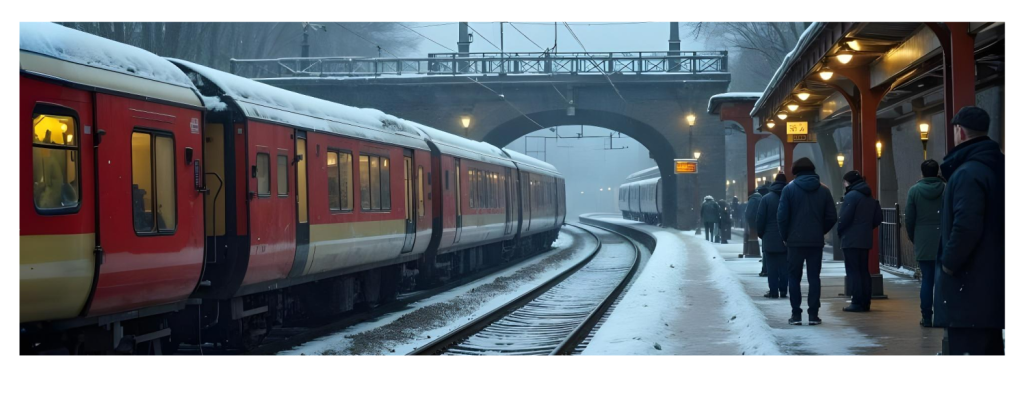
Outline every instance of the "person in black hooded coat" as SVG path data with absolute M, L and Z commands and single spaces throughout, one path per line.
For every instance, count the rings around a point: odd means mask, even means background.
M 801 296 L 800 283 L 802 279 L 804 262 L 806 262 L 809 287 L 808 300 L 809 325 L 822 324 L 819 316 L 821 284 L 820 276 L 824 243 L 824 235 L 828 233 L 837 221 L 836 210 L 830 190 L 821 183 L 813 164 L 808 158 L 800 158 L 793 165 L 794 180 L 783 189 L 777 215 L 780 234 L 787 249 L 787 267 L 789 278 L 789 297 L 792 310 L 792 315 L 788 322 L 792 325 L 800 325 L 802 321 Z
M 787 183 L 786 174 L 780 173 L 776 175 L 774 183 L 768 187 L 769 193 L 761 198 L 756 219 L 757 232 L 762 241 L 762 245 L 764 265 L 768 275 L 769 291 L 764 295 L 768 298 L 787 298 L 789 276 L 786 270 L 786 262 L 787 250 L 779 231 L 777 216 L 777 210 L 782 192 Z
M 854 170 L 843 176 L 846 191 L 840 212 L 837 231 L 841 239 L 841 247 L 845 255 L 844 259 L 846 274 L 850 281 L 852 297 L 851 305 L 843 309 L 848 312 L 866 312 L 870 310 L 872 291 L 869 267 L 869 252 L 873 246 L 874 229 L 882 223 L 882 213 L 879 203 L 871 195 L 871 189 L 858 171 Z
M 965 106 L 953 119 L 956 146 L 944 159 L 940 167 L 942 173 L 948 180 L 942 199 L 941 234 L 938 250 L 935 289 L 935 312 L 933 325 L 946 328 L 949 354 L 1004 354 L 1003 331 L 1005 324 L 1005 158 L 998 143 L 988 137 L 989 115 L 979 108 Z

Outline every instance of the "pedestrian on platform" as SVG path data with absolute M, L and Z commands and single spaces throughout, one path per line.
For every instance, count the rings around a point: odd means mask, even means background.
M 921 272 L 920 306 L 922 315 L 920 325 L 926 327 L 932 327 L 934 286 L 936 274 L 935 262 L 940 235 L 940 220 L 942 205 L 942 195 L 945 188 L 945 182 L 938 177 L 939 165 L 935 160 L 930 159 L 923 162 L 921 166 L 922 178 L 909 190 L 905 215 L 906 231 L 909 239 L 914 245 L 916 259 Z
M 743 213 L 741 213 L 740 208 L 740 203 L 738 197 L 734 196 L 731 203 L 730 207 L 731 213 L 731 217 L 733 226 L 742 228 L 742 223 L 741 221 Z
M 701 216 L 705 229 L 705 236 L 707 241 L 715 242 L 715 228 L 719 220 L 719 209 L 712 196 L 708 195 L 705 198 L 701 208 Z
M 787 176 L 780 172 L 768 189 L 769 193 L 762 198 L 759 204 L 756 220 L 757 231 L 762 243 L 764 265 L 767 271 L 769 291 L 763 295 L 767 298 L 787 298 L 789 276 L 786 267 L 787 250 L 780 234 L 777 217 L 777 211 L 782 192 L 787 183 Z
M 882 212 L 878 201 L 871 196 L 871 190 L 859 171 L 853 170 L 843 175 L 844 185 L 846 190 L 840 211 L 837 232 L 840 237 L 842 249 L 845 255 L 844 260 L 847 279 L 851 284 L 852 302 L 842 310 L 848 312 L 870 312 L 872 291 L 869 267 L 869 252 L 873 246 L 874 229 L 882 223 Z
M 967 354 L 1004 355 L 1005 303 L 1005 157 L 1000 148 L 1000 144 L 987 136 L 990 120 L 989 115 L 980 108 L 969 106 L 960 110 L 952 119 L 955 146 L 944 158 L 940 169 L 947 182 L 943 195 L 940 227 L 941 233 L 937 257 L 937 267 L 941 272 L 936 276 L 934 325 L 945 327 L 949 353 L 955 355 Z
M 719 243 L 723 244 L 727 244 L 731 237 L 732 220 L 731 219 L 731 208 L 729 207 L 724 199 L 720 199 L 718 203 L 720 211 L 719 234 Z
M 760 202 L 767 190 L 756 186 L 754 191 L 749 197 L 745 211 L 745 222 L 747 223 L 749 235 L 760 236 L 756 229 L 756 217 Z M 767 270 L 764 264 L 763 255 L 763 247 L 762 250 L 761 271 L 758 276 L 765 277 L 767 276 Z
M 836 211 L 830 190 L 820 182 L 813 163 L 806 157 L 796 161 L 791 169 L 796 178 L 783 189 L 777 212 L 777 219 L 781 237 L 787 249 L 787 263 L 789 291 L 792 314 L 788 322 L 792 325 L 802 325 L 801 294 L 800 286 L 804 264 L 806 262 L 809 287 L 808 298 L 809 325 L 822 324 L 819 317 L 821 284 L 820 276 L 824 243 L 824 235 L 828 233 L 837 221 Z

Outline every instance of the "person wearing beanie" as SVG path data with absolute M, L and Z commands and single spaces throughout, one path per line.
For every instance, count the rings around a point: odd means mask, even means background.
M 789 294 L 792 313 L 789 323 L 793 325 L 802 325 L 801 286 L 804 263 L 806 262 L 809 287 L 808 300 L 809 325 L 822 324 L 819 317 L 821 284 L 820 276 L 825 235 L 830 231 L 837 221 L 836 211 L 830 190 L 820 182 L 813 163 L 807 157 L 796 160 L 792 168 L 795 177 L 782 191 L 777 211 L 777 221 L 781 238 L 786 247 Z
M 718 204 L 714 200 L 709 194 L 705 198 L 701 208 L 701 218 L 705 228 L 705 236 L 707 241 L 715 242 L 717 237 L 715 229 L 717 224 L 719 223 L 720 212 Z
M 1004 355 L 1003 330 L 1005 326 L 1005 244 L 1005 158 L 999 143 L 988 137 L 990 117 L 982 108 L 970 106 L 960 110 L 952 119 L 955 146 L 943 159 L 940 169 L 947 182 L 943 195 L 940 219 L 940 238 L 936 260 L 936 274 L 933 325 L 946 328 L 948 354 L 981 354 Z
M 759 187 L 755 187 L 748 200 L 744 215 L 745 222 L 747 226 L 747 233 L 748 237 L 759 236 L 759 235 L 756 229 L 756 217 L 759 204 L 763 196 Z M 762 259 L 760 276 L 763 277 L 767 276 L 767 270 Z M 763 248 L 761 252 L 763 256 Z
M 909 189 L 905 214 L 905 225 L 908 238 L 914 245 L 915 255 L 921 274 L 920 306 L 922 315 L 920 326 L 932 328 L 934 287 L 936 273 L 935 268 L 935 261 L 940 233 L 940 224 L 942 204 L 942 195 L 945 188 L 945 182 L 938 177 L 939 163 L 933 159 L 928 159 L 921 164 L 922 179 Z
M 763 295 L 767 298 L 787 298 L 789 276 L 786 270 L 786 260 L 787 250 L 779 232 L 777 217 L 777 212 L 780 196 L 787 183 L 787 176 L 780 172 L 768 189 L 769 193 L 762 198 L 759 204 L 756 222 L 758 234 L 762 241 L 764 265 L 767 272 L 769 291 Z
M 847 312 L 866 312 L 870 310 L 872 292 L 869 265 L 869 252 L 873 246 L 874 229 L 882 223 L 882 212 L 878 201 L 871 196 L 871 189 L 858 171 L 854 170 L 845 174 L 843 178 L 846 189 L 840 212 L 837 231 L 841 241 L 841 247 L 845 255 L 844 260 L 847 279 L 851 286 L 852 304 L 842 309 Z

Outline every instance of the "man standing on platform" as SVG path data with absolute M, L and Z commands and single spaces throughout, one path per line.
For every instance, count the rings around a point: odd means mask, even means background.
M 836 223 L 837 217 L 830 190 L 820 182 L 813 163 L 807 157 L 796 160 L 792 169 L 795 179 L 783 189 L 777 213 L 777 218 L 781 237 L 787 248 L 787 263 L 790 300 L 792 315 L 788 322 L 792 325 L 802 325 L 801 294 L 800 284 L 802 280 L 803 265 L 806 261 L 809 286 L 808 301 L 809 325 L 822 324 L 819 317 L 821 284 L 820 276 L 824 243 L 824 237 Z
M 1005 324 L 1005 159 L 999 144 L 987 136 L 990 120 L 989 115 L 980 108 L 969 106 L 960 110 L 952 119 L 955 147 L 948 153 L 940 167 L 942 175 L 948 180 L 942 199 L 941 234 L 937 257 L 939 273 L 935 285 L 935 325 L 945 327 L 949 353 L 953 355 L 1004 355 L 1003 331 Z
M 787 249 L 782 240 L 779 230 L 777 218 L 777 212 L 781 194 L 787 183 L 786 174 L 780 173 L 775 176 L 774 183 L 768 188 L 769 193 L 762 198 L 759 204 L 756 220 L 757 234 L 762 240 L 763 264 L 767 270 L 769 291 L 763 296 L 767 298 L 786 298 L 787 294 L 789 277 L 786 268 Z
M 712 196 L 708 195 L 705 198 L 701 208 L 701 216 L 705 229 L 706 240 L 713 242 L 716 242 L 716 237 L 715 233 L 716 225 L 719 221 L 719 209 Z
M 760 235 L 756 229 L 756 219 L 760 201 L 767 192 L 766 188 L 760 187 L 756 187 L 754 193 L 749 197 L 744 217 L 748 227 L 749 234 L 760 237 Z M 764 263 L 763 256 L 763 247 L 762 250 L 761 271 L 759 276 L 763 277 L 767 277 L 767 269 Z
M 841 247 L 845 255 L 846 275 L 851 282 L 852 304 L 842 309 L 847 312 L 869 312 L 872 293 L 869 266 L 869 252 L 873 246 L 874 229 L 882 223 L 882 212 L 878 201 L 871 196 L 871 189 L 858 171 L 852 170 L 843 176 L 846 191 L 840 213 L 837 231 L 841 239 Z
M 915 254 L 922 276 L 922 282 L 920 294 L 920 305 L 922 316 L 920 325 L 926 327 L 932 327 L 934 285 L 936 274 L 935 261 L 940 234 L 940 223 L 942 203 L 942 195 L 946 184 L 938 177 L 939 165 L 934 159 L 928 159 L 922 163 L 921 170 L 923 178 L 910 189 L 908 196 L 905 214 L 906 230 L 909 240 L 914 244 Z

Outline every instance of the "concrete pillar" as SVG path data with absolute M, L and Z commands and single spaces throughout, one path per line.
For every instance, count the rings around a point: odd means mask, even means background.
M 470 49 L 469 33 L 468 22 L 459 22 L 459 40 L 457 44 L 458 46 L 459 56 L 464 58 L 468 56 Z M 465 72 L 467 69 L 467 62 L 460 62 L 458 65 L 459 72 Z
M 680 54 L 679 22 L 671 22 L 670 25 L 669 51 L 669 55 L 679 56 Z M 669 71 L 678 71 L 679 59 L 670 59 Z

